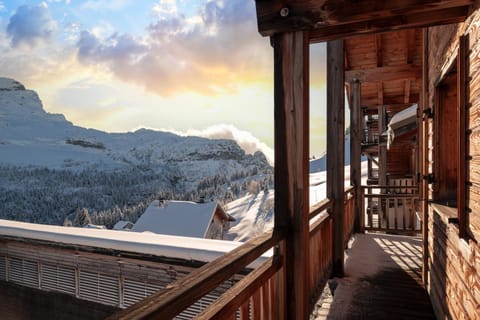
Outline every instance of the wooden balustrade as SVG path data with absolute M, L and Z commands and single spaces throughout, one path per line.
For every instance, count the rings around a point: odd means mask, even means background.
M 345 209 L 344 214 L 343 227 L 344 243 L 344 247 L 347 247 L 350 238 L 354 230 L 355 214 L 354 187 L 350 187 L 345 190 L 344 203 L 344 207 Z
M 372 231 L 380 231 L 411 234 L 416 233 L 421 231 L 421 223 L 417 214 L 418 200 L 418 187 L 414 186 L 363 186 L 365 202 L 364 204 L 366 217 L 365 222 L 365 229 Z
M 333 239 L 333 220 L 327 211 L 330 207 L 331 203 L 329 200 L 325 200 L 311 210 L 310 235 L 310 250 L 309 254 L 310 264 L 309 286 L 310 290 L 310 307 L 311 309 L 322 290 L 331 274 L 332 268 L 332 253 L 333 247 L 332 243 Z
M 246 243 L 233 251 L 194 271 L 190 274 L 131 307 L 113 315 L 108 319 L 122 319 L 173 318 L 196 301 L 226 280 L 247 267 L 250 263 L 259 257 L 267 250 L 282 244 L 285 239 L 284 235 L 276 233 L 269 232 Z M 283 296 L 280 292 L 283 288 L 277 280 L 282 277 L 282 264 L 285 259 L 274 252 L 274 255 L 244 277 L 202 312 L 196 319 L 277 319 L 283 317 L 279 313 L 283 311 L 282 306 L 278 301 Z M 328 212 L 331 206 L 331 201 L 327 199 L 312 207 L 309 214 L 310 249 L 309 254 L 310 272 L 309 276 L 310 308 L 312 308 L 319 294 L 325 285 L 332 272 L 333 222 Z M 353 231 L 354 215 L 353 187 L 345 190 L 345 217 L 343 227 L 345 234 L 344 240 L 347 241 Z

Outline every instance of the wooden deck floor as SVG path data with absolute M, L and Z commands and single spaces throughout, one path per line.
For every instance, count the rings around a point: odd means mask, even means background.
M 319 307 L 310 318 L 313 319 L 435 319 L 428 295 L 421 282 L 421 239 L 405 236 L 399 236 L 380 234 L 357 234 L 350 249 L 346 252 L 348 256 L 345 267 L 345 278 L 329 280 L 329 286 L 335 290 L 332 298 L 327 292 L 319 303 Z

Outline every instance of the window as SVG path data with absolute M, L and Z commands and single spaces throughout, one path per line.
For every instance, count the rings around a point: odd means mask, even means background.
M 458 54 L 448 71 L 438 84 L 435 91 L 434 130 L 434 176 L 435 180 L 433 193 L 434 201 L 453 207 L 457 209 L 460 237 L 466 237 L 468 224 L 467 191 L 467 149 L 466 126 L 467 122 L 466 107 L 468 100 L 467 92 L 468 82 L 468 36 L 462 36 L 459 40 Z

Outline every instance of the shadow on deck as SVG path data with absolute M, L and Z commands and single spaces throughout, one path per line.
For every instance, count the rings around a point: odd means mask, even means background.
M 328 292 L 324 292 L 323 298 L 311 319 L 436 319 L 427 293 L 422 284 L 421 277 L 422 264 L 421 239 L 412 237 L 387 235 L 383 234 L 356 234 L 351 247 L 347 252 L 348 257 L 345 266 L 345 278 L 329 280 L 329 288 L 335 291 L 333 298 L 328 296 Z

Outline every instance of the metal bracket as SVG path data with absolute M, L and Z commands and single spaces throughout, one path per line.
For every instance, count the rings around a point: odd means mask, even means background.
M 433 174 L 429 173 L 431 174 L 424 175 L 423 178 L 426 182 L 427 181 L 428 184 L 431 184 L 435 182 L 435 178 Z
M 433 119 L 434 115 L 434 113 L 432 109 L 433 108 L 428 108 L 423 110 L 424 118 L 427 117 L 429 119 Z

